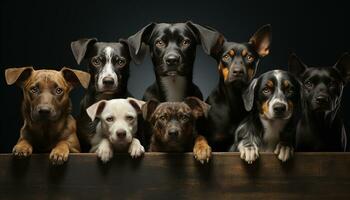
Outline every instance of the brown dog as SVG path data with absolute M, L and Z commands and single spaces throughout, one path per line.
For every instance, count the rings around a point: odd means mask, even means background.
M 24 99 L 22 105 L 22 112 L 24 119 L 24 124 L 20 132 L 20 137 L 13 149 L 14 156 L 26 157 L 31 155 L 34 147 L 34 152 L 47 152 L 51 151 L 49 158 L 53 164 L 63 164 L 68 158 L 69 152 L 80 152 L 80 147 L 76 132 L 76 123 L 74 119 L 71 115 L 71 102 L 69 96 L 69 92 L 76 86 L 81 85 L 86 89 L 88 86 L 90 74 L 78 70 L 74 70 L 64 67 L 61 71 L 51 70 L 34 70 L 33 67 L 24 67 L 20 68 L 10 68 L 5 71 L 6 81 L 8 85 L 16 84 L 22 87 Z
M 184 102 L 168 102 L 160 103 L 155 100 L 151 100 L 145 104 L 142 108 L 144 114 L 144 118 L 148 121 L 152 132 L 149 150 L 151 152 L 184 152 L 193 151 L 195 158 L 202 163 L 208 162 L 211 155 L 211 148 L 208 144 L 205 138 L 198 133 L 196 127 L 206 114 L 209 108 L 207 104 L 195 97 L 187 97 Z

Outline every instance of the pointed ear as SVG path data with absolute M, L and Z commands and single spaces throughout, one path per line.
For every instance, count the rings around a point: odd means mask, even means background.
M 5 70 L 5 75 L 6 83 L 9 85 L 11 85 L 15 83 L 20 86 L 24 83 L 23 82 L 27 80 L 31 75 L 34 70 L 32 66 L 28 67 L 14 68 L 9 68 Z
M 64 66 L 61 70 L 61 72 L 66 81 L 70 83 L 73 87 L 77 87 L 78 85 L 82 85 L 85 89 L 88 88 L 90 79 L 90 74 L 79 70 L 75 70 L 65 67 Z
M 127 99 L 132 106 L 134 107 L 137 112 L 137 113 L 141 113 L 142 112 L 141 109 L 142 107 L 146 102 L 133 98 L 129 97 Z
M 297 77 L 299 77 L 304 73 L 307 68 L 307 67 L 294 53 L 290 55 L 288 63 L 288 71 Z
M 186 103 L 192 110 L 192 112 L 196 119 L 202 117 L 207 116 L 208 112 L 210 108 L 210 106 L 206 103 L 200 100 L 199 98 L 195 97 L 187 97 L 186 99 L 185 97 L 184 103 Z
M 145 44 L 147 44 L 151 34 L 156 24 L 154 23 L 150 23 L 135 34 L 131 36 L 127 39 L 129 47 L 130 54 L 132 59 L 133 59 L 136 64 L 140 64 L 143 60 L 147 49 Z
M 346 84 L 349 80 L 350 82 L 350 54 L 348 53 L 344 53 L 334 66 L 340 73 Z
M 97 117 L 101 116 L 100 115 L 104 109 L 106 105 L 107 101 L 106 100 L 102 100 L 92 105 L 86 109 L 86 111 L 91 120 L 94 121 Z
M 152 115 L 160 103 L 160 102 L 154 99 L 149 100 L 147 103 L 146 103 L 143 105 L 141 109 L 143 114 L 143 118 L 148 121 L 149 121 Z
M 71 49 L 75 58 L 76 61 L 79 65 L 84 58 L 85 58 L 87 51 L 87 50 L 90 46 L 96 42 L 97 42 L 97 39 L 95 38 L 85 38 L 75 41 L 71 42 Z
M 213 28 L 206 26 L 202 26 L 194 23 L 190 21 L 189 20 L 186 24 L 196 35 L 199 39 L 199 43 L 201 44 L 203 49 L 206 54 L 211 55 L 216 54 L 216 52 L 220 50 L 225 40 L 224 36 Z
M 255 90 L 257 83 L 258 79 L 256 78 L 254 79 L 253 79 L 248 87 L 243 91 L 242 96 L 242 97 L 246 111 L 251 111 L 253 107 L 254 101 Z
M 256 31 L 254 35 L 250 38 L 249 42 L 258 54 L 260 57 L 264 57 L 269 54 L 270 50 L 270 46 L 272 37 L 272 32 L 271 25 L 268 24 L 263 26 L 258 30 Z

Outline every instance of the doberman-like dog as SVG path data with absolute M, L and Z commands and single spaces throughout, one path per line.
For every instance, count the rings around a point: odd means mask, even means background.
M 261 58 L 269 54 L 271 39 L 271 25 L 265 25 L 258 30 L 250 39 L 248 43 L 240 43 L 224 41 L 213 50 L 210 54 L 217 60 L 220 79 L 218 85 L 209 96 L 206 102 L 211 106 L 208 116 L 207 130 L 210 132 L 207 138 L 214 151 L 228 151 L 234 140 L 234 133 L 237 126 L 247 113 L 244 107 L 242 96 L 242 92 L 253 78 L 256 72 L 258 64 Z
M 250 164 L 256 160 L 259 155 L 259 151 L 266 152 L 272 152 L 276 154 L 278 159 L 284 162 L 291 158 L 293 154 L 295 145 L 296 126 L 298 122 L 299 116 L 301 109 L 301 96 L 300 83 L 292 74 L 282 70 L 273 70 L 263 74 L 252 81 L 247 89 L 243 93 L 244 106 L 247 111 L 251 111 L 248 115 L 239 125 L 235 133 L 235 143 L 231 149 L 233 151 L 237 150 L 241 153 L 241 158 Z
M 201 99 L 203 98 L 201 91 L 192 81 L 193 71 L 193 66 L 195 59 L 197 44 L 201 44 L 205 53 L 210 54 L 211 50 L 214 48 L 221 36 L 222 35 L 212 28 L 202 26 L 191 22 L 187 22 L 185 23 L 177 23 L 173 24 L 165 23 L 152 23 L 146 26 L 136 33 L 128 38 L 128 42 L 130 46 L 131 55 L 136 62 L 140 63 L 143 59 L 146 49 L 145 43 L 149 47 L 154 69 L 156 80 L 150 87 L 148 87 L 144 95 L 143 100 L 147 101 L 151 99 L 156 99 L 161 102 L 168 101 L 183 101 L 184 97 L 194 96 Z
M 24 119 L 24 124 L 20 132 L 20 137 L 13 149 L 13 154 L 16 156 L 25 157 L 30 156 L 32 152 L 45 153 L 50 152 L 49 158 L 53 164 L 63 164 L 68 158 L 69 152 L 75 153 L 80 152 L 80 147 L 76 132 L 76 122 L 71 113 L 71 102 L 69 96 L 69 92 L 76 86 L 81 85 L 86 89 L 89 83 L 90 75 L 84 72 L 67 68 L 62 68 L 61 71 L 51 70 L 34 70 L 33 67 L 23 67 L 21 68 L 10 68 L 5 71 L 6 82 L 10 85 L 15 84 L 19 85 L 22 89 L 24 99 L 22 105 L 22 112 Z
M 87 152 L 90 148 L 90 141 L 95 133 L 97 122 L 97 120 L 92 122 L 86 112 L 86 109 L 93 104 L 101 100 L 106 100 L 118 98 L 125 98 L 131 96 L 127 88 L 129 76 L 129 66 L 131 59 L 127 42 L 121 39 L 119 42 L 98 42 L 96 38 L 80 39 L 71 43 L 71 48 L 74 56 L 78 64 L 82 63 L 83 61 L 87 61 L 88 65 L 88 71 L 92 77 L 87 91 L 84 97 L 81 101 L 81 107 L 79 116 L 77 120 L 78 130 L 78 135 L 82 146 L 83 152 Z
M 348 151 L 347 143 L 348 141 L 347 136 L 341 116 L 340 108 L 342 95 L 344 87 L 350 79 L 350 55 L 345 53 L 333 67 L 309 67 L 306 65 L 294 54 L 290 55 L 289 66 L 290 70 L 299 78 L 303 86 L 304 111 L 301 119 L 297 127 L 297 134 L 296 151 Z

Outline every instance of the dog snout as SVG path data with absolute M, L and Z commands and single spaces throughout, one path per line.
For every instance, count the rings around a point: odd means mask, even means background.
M 172 53 L 173 54 L 169 54 L 165 57 L 165 61 L 167 65 L 171 66 L 178 65 L 180 62 L 180 56 L 176 54 Z
M 125 139 L 126 135 L 126 131 L 124 130 L 118 130 L 117 129 L 116 134 L 119 139 Z
M 273 105 L 273 109 L 274 113 L 279 114 L 283 114 L 286 110 L 287 108 L 285 104 L 279 103 L 275 103 L 277 104 Z
M 114 84 L 114 79 L 111 77 L 105 77 L 105 79 L 104 77 L 102 81 L 105 86 L 113 86 Z
M 320 95 L 315 98 L 317 103 L 320 104 L 327 104 L 329 101 L 329 99 L 327 95 Z
M 168 132 L 169 137 L 172 139 L 176 139 L 178 137 L 179 133 L 180 132 L 176 129 L 170 129 Z
M 233 69 L 232 72 L 233 76 L 243 76 L 244 75 L 244 71 L 243 68 L 239 67 L 237 67 Z
M 52 110 L 49 106 L 39 106 L 38 109 L 38 113 L 42 116 L 49 116 L 51 114 Z

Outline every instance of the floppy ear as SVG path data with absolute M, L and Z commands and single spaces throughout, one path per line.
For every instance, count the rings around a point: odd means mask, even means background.
M 9 85 L 11 85 L 15 83 L 21 86 L 23 82 L 29 78 L 34 70 L 33 67 L 29 66 L 31 67 L 12 68 L 9 68 L 5 70 L 5 75 L 6 83 Z
M 250 38 L 249 42 L 258 54 L 260 57 L 264 57 L 269 54 L 271 41 L 272 37 L 272 32 L 271 25 L 269 24 L 263 26 L 254 33 L 254 35 Z
M 294 53 L 290 55 L 288 63 L 288 71 L 290 72 L 297 77 L 299 77 L 304 73 L 307 68 L 307 64 L 306 66 Z
M 136 64 L 140 64 L 143 60 L 144 57 L 146 53 L 146 49 L 147 49 L 144 43 L 146 43 L 147 45 L 150 36 L 156 24 L 154 23 L 150 23 L 135 34 L 131 36 L 127 39 L 129 47 L 130 54 L 132 59 L 133 59 Z
M 146 120 L 150 120 L 151 115 L 153 114 L 157 107 L 160 103 L 160 102 L 154 99 L 149 100 L 147 103 L 146 103 L 143 105 L 141 109 L 143 114 L 143 118 Z
M 187 23 L 186 21 L 186 25 L 191 28 L 192 31 L 196 34 L 199 39 L 203 49 L 206 54 L 211 55 L 216 54 L 216 52 L 220 50 L 221 47 L 225 40 L 224 36 L 213 28 L 206 26 L 205 27 L 194 23 L 190 21 L 188 21 Z
M 195 97 L 187 97 L 186 99 L 185 97 L 184 103 L 185 103 L 192 109 L 193 115 L 196 117 L 194 118 L 198 118 L 202 117 L 207 116 L 208 112 L 210 108 L 210 106 L 206 103 L 200 100 L 199 98 Z
M 129 97 L 127 99 L 132 106 L 134 107 L 137 112 L 137 113 L 141 113 L 142 112 L 141 109 L 142 107 L 146 102 L 133 98 Z
M 242 94 L 242 97 L 246 111 L 251 111 L 253 107 L 254 102 L 254 98 L 255 88 L 257 84 L 257 78 L 256 78 L 254 79 L 253 79 L 248 87 L 248 88 L 245 89 Z
M 102 112 L 104 109 L 106 105 L 107 101 L 106 100 L 102 100 L 92 105 L 86 109 L 86 111 L 88 115 L 91 119 L 93 121 L 98 117 L 99 117 Z
M 73 87 L 75 87 L 79 85 L 82 85 L 85 89 L 88 88 L 90 79 L 90 74 L 79 70 L 75 70 L 65 67 L 64 66 L 61 70 L 61 72 L 66 81 L 70 83 Z
M 75 41 L 71 42 L 71 49 L 75 58 L 76 61 L 79 65 L 84 58 L 85 58 L 87 51 L 87 50 L 91 44 L 93 44 L 98 41 L 97 40 L 96 38 L 85 38 Z
M 339 71 L 342 77 L 346 83 L 349 81 L 350 81 L 350 54 L 348 53 L 344 53 L 341 57 L 337 62 L 334 67 Z

